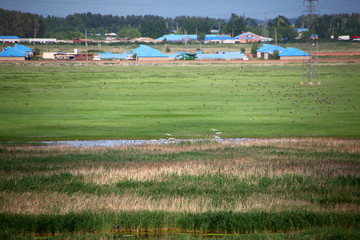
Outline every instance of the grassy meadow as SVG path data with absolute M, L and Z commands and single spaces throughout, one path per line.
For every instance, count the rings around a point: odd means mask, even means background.
M 321 85 L 316 86 L 301 85 L 302 77 L 302 64 L 203 64 L 199 63 L 185 64 L 180 63 L 168 64 L 139 64 L 135 63 L 110 65 L 80 65 L 64 63 L 34 64 L 0 64 L 0 141 L 59 140 L 90 139 L 123 139 L 196 138 L 212 139 L 217 136 L 224 138 L 246 137 L 267 138 L 290 137 L 317 137 L 360 138 L 360 113 L 359 109 L 360 97 L 360 68 L 358 63 L 320 64 L 319 69 Z
M 165 239 L 193 239 L 204 238 L 197 234 L 210 234 L 220 239 L 340 239 L 358 239 L 360 235 L 360 144 L 359 140 L 308 139 L 292 141 L 287 140 L 246 142 L 239 144 L 223 144 L 208 142 L 194 144 L 186 143 L 162 146 L 150 145 L 109 148 L 71 148 L 64 146 L 0 146 L 0 237 L 5 238 L 17 236 L 28 238 L 43 236 L 53 236 L 60 239 L 84 239 L 94 236 L 101 239 L 115 239 L 137 233 L 145 234 L 144 238 Z M 191 233 L 183 238 L 176 233 Z M 161 234 L 157 238 L 151 234 Z

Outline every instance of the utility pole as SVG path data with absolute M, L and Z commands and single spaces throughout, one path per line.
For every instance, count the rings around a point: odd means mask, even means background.
M 37 35 L 39 24 L 38 20 L 35 16 L 34 23 L 34 38 L 38 37 L 37 36 Z
M 318 38 L 315 34 L 314 24 L 316 16 L 321 12 L 316 8 L 315 4 L 319 4 L 319 0 L 304 0 L 304 7 L 303 16 L 306 15 L 306 19 L 307 27 L 309 30 L 310 36 L 305 41 L 306 46 L 305 47 L 306 52 L 310 54 L 309 58 L 304 56 L 303 67 L 303 81 L 307 79 L 309 85 L 313 85 L 313 78 L 316 77 L 318 81 L 318 84 L 320 84 L 319 78 L 318 67 Z
M 275 44 L 277 44 L 277 35 L 276 26 L 275 29 Z
M 86 61 L 88 61 L 88 50 L 87 35 L 87 30 L 85 27 L 85 39 L 86 53 Z

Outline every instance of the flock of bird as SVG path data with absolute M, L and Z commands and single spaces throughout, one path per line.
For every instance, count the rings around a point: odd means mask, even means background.
M 321 117 L 324 118 L 331 113 L 332 107 L 339 108 L 339 105 L 342 106 L 343 113 L 349 110 L 357 111 L 355 104 L 351 104 L 351 108 L 350 110 L 347 103 L 351 103 L 351 98 L 346 99 L 342 99 L 342 96 L 330 96 L 325 90 L 330 86 L 326 85 L 280 84 L 270 84 L 266 82 L 247 83 L 244 88 L 243 80 L 239 80 L 231 79 L 230 96 L 225 99 L 225 104 L 227 104 L 235 98 L 241 98 L 241 100 L 247 108 L 245 112 L 249 114 L 249 122 L 255 122 L 255 118 L 257 112 L 256 107 L 264 108 L 268 117 L 278 117 L 284 120 L 288 120 L 292 123 L 299 121 L 307 121 L 310 125 L 317 119 Z M 213 72 L 213 77 L 207 77 L 210 81 L 210 87 L 216 87 L 223 83 L 223 81 L 217 81 Z M 203 107 L 205 108 L 206 104 L 204 102 Z M 216 104 L 215 109 L 219 106 Z

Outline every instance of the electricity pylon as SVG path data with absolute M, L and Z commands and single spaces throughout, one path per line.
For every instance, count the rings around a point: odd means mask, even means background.
M 304 0 L 304 4 L 303 17 L 306 16 L 306 20 L 307 26 L 309 30 L 310 36 L 306 38 L 305 43 L 305 51 L 311 55 L 308 57 L 304 56 L 303 65 L 303 81 L 307 79 L 309 84 L 311 85 L 313 84 L 313 80 L 315 77 L 320 84 L 319 78 L 318 67 L 318 37 L 314 31 L 315 31 L 314 25 L 316 16 L 319 15 L 319 11 L 315 5 L 319 3 L 319 0 Z

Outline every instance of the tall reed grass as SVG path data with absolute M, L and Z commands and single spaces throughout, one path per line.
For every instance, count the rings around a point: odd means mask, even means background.
M 138 211 L 132 212 L 124 211 L 118 214 L 104 211 L 100 213 L 88 212 L 73 214 L 73 213 L 62 215 L 32 215 L 1 213 L 0 218 L 1 234 L 4 236 L 11 233 L 16 232 L 26 236 L 38 234 L 43 235 L 54 235 L 68 233 L 75 234 L 114 232 L 143 232 L 178 231 L 196 233 L 222 233 L 229 234 L 270 233 L 305 230 L 313 228 L 319 228 L 324 227 L 356 229 L 360 227 L 360 215 L 358 214 L 291 212 L 265 213 L 257 212 L 251 213 L 218 212 L 196 213 L 182 213 L 151 211 Z

